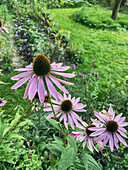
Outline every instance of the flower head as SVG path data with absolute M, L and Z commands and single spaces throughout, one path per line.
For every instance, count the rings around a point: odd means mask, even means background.
M 93 147 L 98 153 L 98 148 L 97 150 L 96 145 L 97 144 L 101 147 L 102 147 L 102 143 L 101 141 L 97 141 L 96 137 L 95 136 L 93 137 L 90 136 L 93 131 L 90 131 L 89 128 L 92 127 L 96 127 L 96 124 L 88 124 L 90 125 L 86 124 L 88 123 L 82 122 L 83 126 L 82 127 L 78 127 L 84 131 L 80 132 L 72 132 L 73 135 L 75 135 L 77 141 L 78 140 L 82 142 L 83 142 L 83 149 L 84 149 L 87 142 L 87 146 L 90 151 L 93 152 Z
M 51 99 L 52 103 L 56 103 L 53 106 L 53 107 L 55 111 L 55 113 L 57 117 L 61 116 L 59 120 L 60 120 L 60 123 L 64 118 L 64 124 L 67 130 L 68 128 L 67 117 L 68 117 L 70 125 L 71 125 L 72 129 L 74 129 L 74 122 L 78 127 L 81 126 L 78 121 L 82 122 L 82 120 L 74 111 L 80 112 L 84 112 L 87 111 L 83 109 L 86 105 L 81 104 L 83 103 L 78 103 L 80 99 L 79 96 L 76 100 L 74 96 L 71 100 L 71 96 L 69 93 L 68 97 L 64 92 L 64 96 L 63 96 L 59 93 L 58 92 L 59 97 L 59 101 Z M 52 111 L 52 108 L 50 107 L 46 108 L 45 107 L 44 111 Z M 46 118 L 48 119 L 55 116 L 54 115 L 53 113 L 52 113 Z
M 0 30 L 5 32 L 8 33 L 8 28 L 3 27 L 2 25 L 2 21 L 0 19 Z
M 25 71 L 11 78 L 13 80 L 20 80 L 15 84 L 13 85 L 11 89 L 15 89 L 19 87 L 23 84 L 28 80 L 30 79 L 29 83 L 27 85 L 26 90 L 24 94 L 24 99 L 28 96 L 29 96 L 29 100 L 32 102 L 37 90 L 38 92 L 39 99 L 41 103 L 42 104 L 45 98 L 45 88 L 44 79 L 46 83 L 50 93 L 55 99 L 59 100 L 57 92 L 53 84 L 53 83 L 61 90 L 66 93 L 68 93 L 64 86 L 61 85 L 60 82 L 67 85 L 73 85 L 73 83 L 67 82 L 58 78 L 52 76 L 52 74 L 59 75 L 63 77 L 71 78 L 75 76 L 74 74 L 66 73 L 62 73 L 62 71 L 65 71 L 69 69 L 71 67 L 67 66 L 62 66 L 62 63 L 60 63 L 56 64 L 55 62 L 51 64 L 47 57 L 44 55 L 43 55 L 40 54 L 36 56 L 31 64 L 26 66 L 26 68 L 23 68 L 15 69 L 15 71 Z
M 3 97 L 1 100 L 0 98 L 0 107 L 4 106 L 7 102 L 6 99 L 5 101 Z
M 104 143 L 102 144 L 105 146 L 109 140 L 109 143 L 110 147 L 112 153 L 113 151 L 114 144 L 117 149 L 118 149 L 118 140 L 126 146 L 128 147 L 127 143 L 125 141 L 121 136 L 121 135 L 126 138 L 128 138 L 124 133 L 125 132 L 127 132 L 125 128 L 123 127 L 128 125 L 128 122 L 123 122 L 125 119 L 125 117 L 121 117 L 122 115 L 122 113 L 118 115 L 115 118 L 115 113 L 111 105 L 110 106 L 110 107 L 107 114 L 103 114 L 102 112 L 97 113 L 96 111 L 94 112 L 96 116 L 100 121 L 94 121 L 100 125 L 100 127 L 93 127 L 89 129 L 95 131 L 90 135 L 91 137 L 96 136 L 98 136 L 97 140 L 103 140 Z

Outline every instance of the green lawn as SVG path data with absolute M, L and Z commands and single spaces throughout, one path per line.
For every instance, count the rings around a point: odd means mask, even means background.
M 128 62 L 128 32 L 120 30 L 116 31 L 97 29 L 90 28 L 79 23 L 74 22 L 72 19 L 72 14 L 76 11 L 81 9 L 79 8 L 76 8 L 72 9 L 53 9 L 49 10 L 50 14 L 53 18 L 56 25 L 57 25 L 57 29 L 61 29 L 68 30 L 72 33 L 71 34 L 70 42 L 76 43 L 80 48 L 83 48 L 83 53 L 84 63 L 81 65 L 79 65 L 79 70 L 83 73 L 87 74 L 93 61 L 96 60 L 95 70 L 94 71 L 99 73 L 101 79 L 106 79 L 110 78 L 113 80 L 117 80 L 124 77 L 128 74 L 128 66 L 127 68 Z

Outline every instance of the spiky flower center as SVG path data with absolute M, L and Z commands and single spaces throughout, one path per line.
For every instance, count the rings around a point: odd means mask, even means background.
M 70 112 L 68 111 L 72 110 L 72 105 L 73 105 L 71 101 L 69 100 L 64 100 L 61 105 L 61 110 L 65 112 Z
M 106 123 L 106 127 L 107 131 L 110 131 L 108 132 L 113 133 L 117 131 L 118 127 L 118 125 L 116 121 L 111 120 Z
M 93 124 L 89 124 L 86 128 L 86 132 L 88 136 L 92 133 L 95 132 L 88 129 L 91 127 L 97 127 Z
M 2 21 L 0 19 L 0 27 L 2 27 Z
M 45 95 L 44 102 L 48 102 L 49 100 L 49 99 L 48 95 Z
M 38 55 L 34 58 L 33 63 L 33 69 L 35 74 L 39 76 L 46 75 L 49 73 L 50 69 L 50 62 L 46 56 L 44 55 L 40 55 L 42 54 Z

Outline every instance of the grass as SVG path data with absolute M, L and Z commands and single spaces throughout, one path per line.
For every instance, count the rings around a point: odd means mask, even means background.
M 94 29 L 73 21 L 72 16 L 76 11 L 80 10 L 80 8 L 75 8 L 73 9 L 53 9 L 49 10 L 50 14 L 53 18 L 56 24 L 57 28 L 57 29 L 61 29 L 68 30 L 71 32 L 70 42 L 72 43 L 76 43 L 79 48 L 82 48 L 82 56 L 84 59 L 84 63 L 77 68 L 81 73 L 88 74 L 89 71 L 94 60 L 96 60 L 95 68 L 95 72 L 98 72 L 100 77 L 103 81 L 109 79 L 107 78 L 114 80 L 112 81 L 116 81 L 120 79 L 125 77 L 127 75 L 128 71 L 127 64 L 128 66 L 128 45 L 127 47 L 128 41 L 128 32 L 124 32 L 119 30 L 117 31 L 110 30 Z M 95 13 L 95 9 L 93 9 L 94 11 Z

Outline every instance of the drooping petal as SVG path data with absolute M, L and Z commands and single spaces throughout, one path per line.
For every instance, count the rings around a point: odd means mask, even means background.
M 38 93 L 39 99 L 41 103 L 42 104 L 44 100 L 45 94 L 45 90 L 44 83 L 41 76 L 40 76 L 38 84 Z
M 64 84 L 69 85 L 74 85 L 74 83 L 68 82 L 55 77 L 55 79 Z
M 126 118 L 127 117 L 122 117 L 116 122 L 119 124 L 123 122 Z
M 88 149 L 93 153 L 92 140 L 92 138 L 88 138 L 88 143 L 87 141 L 88 145 Z
M 64 124 L 67 130 L 68 130 L 68 129 L 67 116 L 65 112 L 64 115 Z
M 71 111 L 70 112 L 72 116 L 73 114 L 75 118 L 81 122 L 83 121 L 75 112 Z
M 86 110 L 82 109 L 73 109 L 74 111 L 81 112 L 86 112 Z
M 64 97 L 58 92 L 59 99 L 62 101 L 64 100 Z
M 31 71 L 27 71 L 29 72 L 24 72 L 17 75 L 13 77 L 11 77 L 11 80 L 18 80 L 23 77 L 33 72 Z
M 112 134 L 110 134 L 109 143 L 111 152 L 113 152 L 113 139 Z
M 74 124 L 72 119 L 69 113 L 68 112 L 68 117 L 70 125 L 71 125 L 72 129 L 74 129 Z
M 60 118 L 60 123 L 64 118 L 64 112 Z
M 34 78 L 30 79 L 29 83 L 27 85 L 24 95 L 23 99 L 24 99 L 28 96 L 29 88 L 31 84 L 31 82 L 34 80 L 32 79 Z
M 128 138 L 123 132 L 118 129 L 118 131 L 123 137 Z
M 115 133 L 117 137 L 120 141 L 122 143 L 126 146 L 128 147 L 128 146 L 124 139 L 117 133 Z
M 51 81 L 45 76 L 45 79 L 49 90 L 52 96 L 58 101 L 59 101 L 59 98 L 56 90 Z
M 117 149 L 118 149 L 119 145 L 118 144 L 118 140 L 115 133 L 114 134 L 114 143 Z
M 83 148 L 84 150 L 86 143 L 86 139 L 87 139 L 86 137 L 83 143 Z
M 79 103 L 75 105 L 74 104 L 73 109 L 80 109 L 86 107 L 88 105 L 84 105 L 81 103 Z
M 53 71 L 50 71 L 50 73 L 51 73 L 62 76 L 63 77 L 72 78 L 76 75 L 75 74 L 67 73 L 61 73 Z
M 33 74 L 29 74 L 31 75 L 28 75 L 22 79 L 20 80 L 11 87 L 11 89 L 15 89 L 19 87 L 27 81 Z
M 37 84 L 38 76 L 34 76 L 36 77 L 33 77 L 33 82 L 32 80 L 31 84 L 29 88 L 29 93 L 28 91 L 29 95 L 29 99 L 32 103 L 32 100 L 34 97 L 36 93 L 37 89 Z
M 124 132 L 128 132 L 127 131 L 125 128 L 121 127 L 119 127 L 119 131 L 120 130 Z
M 87 129 L 93 131 L 105 130 L 107 128 L 103 127 L 91 127 Z
M 106 137 L 104 139 L 103 145 L 104 147 L 107 143 L 110 137 L 110 136 L 109 132 Z
M 63 86 L 58 82 L 60 81 L 57 81 L 54 77 L 49 74 L 48 76 L 49 76 L 51 80 L 55 83 L 58 88 L 65 93 L 69 94 L 67 93 L 69 93 L 64 86 Z

